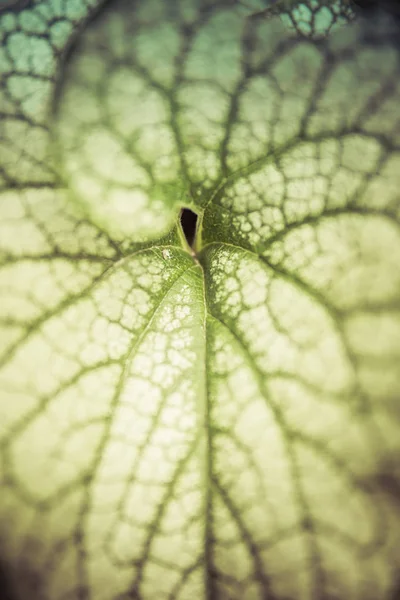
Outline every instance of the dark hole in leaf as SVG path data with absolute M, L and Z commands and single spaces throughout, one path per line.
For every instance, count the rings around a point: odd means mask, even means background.
M 181 226 L 188 244 L 191 248 L 194 241 L 196 230 L 197 219 L 198 215 L 189 209 L 185 208 L 181 210 Z

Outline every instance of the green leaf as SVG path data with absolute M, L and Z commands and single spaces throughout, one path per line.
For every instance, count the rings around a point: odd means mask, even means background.
M 310 0 L 306 2 L 299 0 L 277 0 L 274 2 L 269 2 L 270 6 L 265 10 L 272 14 L 279 14 L 286 26 L 295 31 L 302 36 L 316 39 L 325 37 L 354 18 L 354 10 L 352 0 Z
M 400 567 L 400 373 L 400 62 L 397 31 L 387 15 L 376 13 L 373 20 L 356 19 L 350 2 L 235 0 L 147 0 L 98 2 L 42 0 L 3 6 L 0 22 L 0 577 L 18 600 L 189 600 L 393 600 Z M 196 212 L 199 222 L 193 248 L 187 243 L 178 218 L 184 206 Z

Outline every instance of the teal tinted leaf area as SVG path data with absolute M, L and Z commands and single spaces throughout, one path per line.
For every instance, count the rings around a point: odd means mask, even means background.
M 0 580 L 9 597 L 24 600 L 391 600 L 397 596 L 400 548 L 400 197 L 400 54 L 389 17 L 375 12 L 373 21 L 355 18 L 349 3 L 209 0 L 111 2 L 47 1 L 9 4 L 0 14 Z M 179 221 L 183 206 L 198 216 L 193 244 L 187 242 Z
M 316 39 L 325 37 L 338 28 L 352 20 L 355 16 L 353 4 L 351 0 L 309 0 L 305 2 L 298 0 L 277 0 L 274 2 L 270 2 L 266 10 L 270 14 L 279 14 L 286 26 L 303 36 Z

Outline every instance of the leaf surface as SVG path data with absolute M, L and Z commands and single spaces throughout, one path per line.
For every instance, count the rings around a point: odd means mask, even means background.
M 10 589 L 21 600 L 223 599 L 254 600 L 390 600 L 398 582 L 400 532 L 398 459 L 400 450 L 400 239 L 399 224 L 400 122 L 399 53 L 394 26 L 384 14 L 372 21 L 356 20 L 349 2 L 181 1 L 58 2 L 48 0 L 6 7 L 0 17 L 0 105 L 0 551 Z M 182 206 L 197 211 L 200 223 L 194 249 L 189 248 L 177 221 Z

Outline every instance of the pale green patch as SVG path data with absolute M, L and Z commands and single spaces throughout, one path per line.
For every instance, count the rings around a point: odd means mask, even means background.
M 180 0 L 172 3 L 153 0 L 98 2 L 42 0 L 24 7 L 20 1 L 0 14 L 0 454 L 0 566 L 17 600 L 327 600 L 393 600 L 399 563 L 400 343 L 400 68 L 399 49 L 381 20 L 366 34 L 367 23 L 356 23 L 349 1 Z M 178 221 L 181 207 L 190 207 L 200 217 L 193 249 L 188 247 Z

